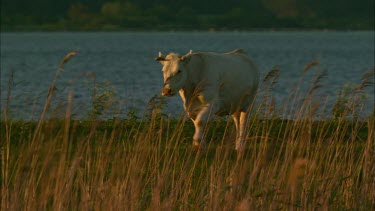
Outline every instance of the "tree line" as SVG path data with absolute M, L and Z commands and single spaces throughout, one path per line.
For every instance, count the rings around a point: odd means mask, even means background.
M 263 0 L 188 0 L 114 0 L 110 1 L 102 0 L 18 0 L 1 0 L 1 31 L 14 30 L 132 30 L 190 30 L 194 29 L 201 30 L 213 29 L 224 30 L 245 30 L 271 28 L 276 29 L 284 28 L 303 29 L 374 29 L 374 0 L 368 0 L 353 1 L 349 0 Z

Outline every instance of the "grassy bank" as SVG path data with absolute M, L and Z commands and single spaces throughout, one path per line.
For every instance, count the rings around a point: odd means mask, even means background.
M 191 136 L 193 132 L 193 125 L 189 122 L 161 118 L 146 122 L 112 121 L 98 121 L 86 122 L 57 120 L 44 122 L 36 135 L 37 122 L 2 122 L 1 127 L 2 153 L 1 173 L 2 189 L 2 209 L 91 209 L 134 209 L 138 210 L 151 209 L 235 209 L 289 209 L 293 208 L 308 209 L 324 208 L 337 209 L 371 209 L 374 205 L 375 184 L 374 153 L 374 118 L 359 122 L 341 121 L 324 121 L 320 122 L 280 120 L 251 121 L 246 151 L 241 155 L 236 153 L 233 146 L 234 134 L 233 126 L 222 121 L 211 121 L 206 137 L 209 141 L 208 149 L 200 153 L 191 148 Z
M 34 122 L 8 119 L 9 103 L 4 108 L 4 118 L 1 122 L 1 210 L 57 210 L 61 209 L 86 210 L 143 210 L 147 209 L 168 210 L 211 210 L 298 209 L 303 210 L 326 209 L 341 210 L 345 209 L 370 210 L 374 208 L 375 200 L 374 114 L 364 117 L 359 117 L 362 108 L 359 93 L 372 84 L 370 75 L 353 89 L 352 95 L 340 95 L 334 107 L 332 119 L 320 118 L 325 112 L 315 100 L 314 93 L 319 87 L 320 75 L 315 79 L 302 101 L 297 100 L 300 93 L 291 95 L 290 104 L 276 107 L 268 92 L 276 82 L 279 72 L 275 69 L 267 75 L 261 88 L 262 98 L 247 121 L 246 148 L 243 153 L 237 153 L 234 149 L 235 130 L 231 119 L 218 119 L 208 122 L 204 136 L 208 143 L 206 151 L 196 151 L 190 146 L 194 127 L 186 118 L 171 119 L 157 112 L 158 107 L 143 119 L 116 120 L 100 120 L 94 115 L 87 121 L 72 120 L 71 116 L 72 92 L 69 93 L 64 119 L 50 119 L 48 115 L 56 81 L 64 65 L 76 52 L 72 52 L 64 58 L 48 91 L 44 108 L 39 121 Z M 294 118 L 288 120 L 279 117 L 293 114 Z M 313 63 L 305 67 L 306 72 Z

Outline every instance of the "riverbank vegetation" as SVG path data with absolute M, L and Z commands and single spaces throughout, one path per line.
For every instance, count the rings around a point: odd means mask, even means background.
M 61 0 L 52 1 L 44 0 L 33 1 L 21 0 L 2 0 L 1 5 L 1 31 L 88 31 L 112 31 L 135 30 L 149 31 L 154 30 L 254 30 L 293 29 L 297 30 L 316 29 L 349 30 L 374 30 L 374 1 L 370 0 L 358 1 L 343 0 L 317 1 L 270 0 L 238 1 L 209 0 L 204 2 L 195 0 L 187 1 L 176 1 L 122 0 L 105 1 Z
M 160 209 L 228 210 L 281 209 L 285 210 L 294 209 L 310 210 L 317 209 L 348 209 L 371 210 L 375 203 L 375 145 L 374 112 L 364 117 L 359 115 L 364 106 L 360 96 L 366 87 L 373 86 L 373 71 L 364 76 L 363 80 L 348 93 L 341 94 L 333 108 L 324 108 L 324 103 L 318 103 L 314 95 L 319 88 L 322 75 L 318 75 L 311 83 L 311 87 L 300 99 L 301 93 L 292 93 L 288 105 L 276 106 L 269 91 L 276 82 L 280 72 L 276 67 L 264 78 L 259 96 L 259 100 L 247 122 L 248 131 L 245 152 L 237 153 L 234 148 L 235 129 L 230 119 L 216 119 L 209 122 L 205 134 L 208 144 L 206 151 L 197 151 L 190 146 L 194 125 L 184 117 L 172 119 L 160 112 L 159 106 L 149 106 L 150 110 L 142 117 L 100 120 L 95 112 L 86 120 L 73 120 L 71 112 L 73 89 L 69 93 L 64 119 L 48 118 L 56 82 L 65 64 L 76 52 L 72 52 L 64 58 L 48 91 L 44 109 L 39 121 L 8 120 L 10 89 L 8 96 L 8 102 L 3 109 L 4 117 L 1 122 L 1 210 L 40 209 L 75 209 L 79 210 L 98 209 L 131 210 Z M 322 118 L 325 109 L 333 110 L 332 118 Z M 304 71 L 308 71 L 317 63 L 311 62 Z M 283 114 L 295 117 L 291 119 L 281 118 Z

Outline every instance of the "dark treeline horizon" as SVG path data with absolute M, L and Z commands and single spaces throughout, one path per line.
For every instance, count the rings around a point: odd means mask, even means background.
M 351 30 L 362 29 L 374 29 L 374 0 L 361 0 L 357 1 L 347 0 L 236 0 L 229 1 L 225 0 L 141 0 L 114 0 L 110 1 L 100 0 L 1 0 L 1 30 L 31 30 L 35 29 L 44 30 L 124 30 L 131 29 L 147 30 L 198 29 L 238 30 L 265 29 L 269 28 L 276 29 L 292 28 L 297 29 L 336 29 Z

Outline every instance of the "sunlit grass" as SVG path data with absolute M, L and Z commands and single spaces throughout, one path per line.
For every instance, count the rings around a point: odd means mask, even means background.
M 65 119 L 48 119 L 43 113 L 41 120 L 36 122 L 9 120 L 6 113 L 11 109 L 6 105 L 4 118 L 1 123 L 1 210 L 42 210 L 46 209 L 101 210 L 142 210 L 149 209 L 168 210 L 172 209 L 195 210 L 201 209 L 216 210 L 298 209 L 302 210 L 325 209 L 341 210 L 346 209 L 372 210 L 375 203 L 374 126 L 374 114 L 361 118 L 356 117 L 361 108 L 358 103 L 357 95 L 351 96 L 332 119 L 315 119 L 324 113 L 312 96 L 318 87 L 320 79 L 318 75 L 301 102 L 297 100 L 300 93 L 292 93 L 288 104 L 276 108 L 271 97 L 263 97 L 252 113 L 248 121 L 247 145 L 244 153 L 237 153 L 234 149 L 234 127 L 231 120 L 219 119 L 209 122 L 204 136 L 208 141 L 207 151 L 195 151 L 190 144 L 194 128 L 191 122 L 184 118 L 172 119 L 157 113 L 145 119 L 135 120 L 119 120 L 115 119 L 103 121 L 95 119 L 80 121 L 71 119 L 72 91 L 68 97 Z M 275 70 L 265 81 L 264 96 L 279 73 Z M 296 117 L 292 120 L 281 119 L 284 114 Z M 47 103 L 53 91 L 48 91 Z

